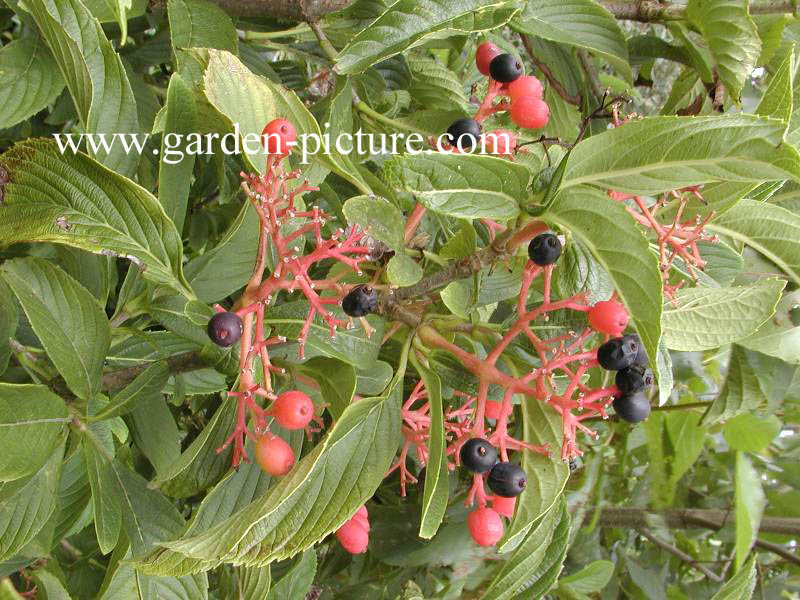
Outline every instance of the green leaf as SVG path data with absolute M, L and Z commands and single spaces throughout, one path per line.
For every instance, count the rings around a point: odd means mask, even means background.
M 135 445 L 149 461 L 154 468 L 157 474 L 166 473 L 180 457 L 181 453 L 180 444 L 181 436 L 174 418 L 163 395 L 157 394 L 142 398 L 136 405 L 127 419 Z
M 436 60 L 430 57 L 410 54 L 407 59 L 412 76 L 408 91 L 416 103 L 429 109 L 436 108 L 447 110 L 463 110 L 468 106 L 468 102 L 461 79 L 458 75 Z
M 701 423 L 708 425 L 723 422 L 744 412 L 750 411 L 758 407 L 765 398 L 753 367 L 748 360 L 746 351 L 740 345 L 733 345 L 730 358 L 726 379 L 720 392 L 704 414 Z
M 37 587 L 37 596 L 44 600 L 71 600 L 71 597 L 57 576 L 43 568 L 32 570 L 31 575 Z
M 577 572 L 569 576 L 561 578 L 558 583 L 560 588 L 564 588 L 576 594 L 590 594 L 602 591 L 606 586 L 610 580 L 614 572 L 614 563 L 606 560 L 596 560 Z
M 741 340 L 756 331 L 774 312 L 786 284 L 783 280 L 765 279 L 751 285 L 726 288 L 692 288 L 680 290 L 676 297 L 676 305 L 669 305 L 664 309 L 663 320 L 664 340 L 669 349 L 684 351 L 697 351 L 717 348 L 723 345 Z
M 352 401 L 356 388 L 357 379 L 355 369 L 349 364 L 337 359 L 320 356 L 311 359 L 297 366 L 298 371 L 312 378 L 319 384 L 322 397 L 328 405 L 328 409 L 334 419 L 339 419 Z M 381 392 L 383 387 L 377 393 Z
M 467 29 L 479 22 L 481 9 L 493 10 L 500 6 L 512 4 L 495 0 L 400 0 L 391 6 L 369 26 L 355 36 L 340 53 L 336 60 L 336 71 L 343 74 L 357 73 L 380 61 L 400 53 L 421 43 L 426 39 L 454 25 L 461 29 Z
M 311 357 L 314 353 L 339 359 L 358 368 L 368 368 L 378 357 L 379 343 L 382 338 L 384 321 L 377 317 L 371 316 L 367 317 L 371 326 L 377 330 L 368 339 L 360 326 L 350 329 L 340 329 L 336 331 L 335 337 L 331 337 L 328 325 L 317 315 L 310 328 L 306 342 L 306 357 Z M 304 301 L 296 301 L 279 305 L 270 309 L 265 316 L 264 323 L 273 327 L 273 335 L 284 336 L 289 340 L 296 340 L 304 324 L 310 306 Z M 346 318 L 339 308 L 332 311 L 338 318 Z
M 344 203 L 342 210 L 349 225 L 358 225 L 363 229 L 367 229 L 370 237 L 384 243 L 392 249 L 397 251 L 404 249 L 404 229 L 403 224 L 405 220 L 402 211 L 386 199 L 380 197 L 363 195 L 350 198 Z
M 202 66 L 192 54 L 185 50 L 189 48 L 213 48 L 227 51 L 236 54 L 238 49 L 238 37 L 232 21 L 228 14 L 218 6 L 205 0 L 169 0 L 167 5 L 172 47 L 180 74 L 189 82 L 198 83 L 202 78 Z
M 64 437 L 47 461 L 31 476 L 3 485 L 0 489 L 0 561 L 4 561 L 14 556 L 41 531 L 56 508 L 58 497 L 58 485 L 64 451 Z
M 517 499 L 516 508 L 512 522 L 498 548 L 502 553 L 515 547 L 540 517 L 551 510 L 561 496 L 569 476 L 569 467 L 560 457 L 560 450 L 562 442 L 562 425 L 560 417 L 553 408 L 538 401 L 528 401 L 523 403 L 523 438 L 527 443 L 535 445 L 547 445 L 552 455 L 547 456 L 528 450 L 523 451 L 522 466 L 528 477 L 526 488 Z
M 571 152 L 561 188 L 571 188 L 584 183 L 636 194 L 653 194 L 677 188 L 720 181 L 737 182 L 759 182 L 800 178 L 800 156 L 795 149 L 781 142 L 785 124 L 778 120 L 742 114 L 719 116 L 683 117 L 652 117 L 627 123 L 622 127 L 611 129 L 582 141 Z
M 614 16 L 598 3 L 592 0 L 532 0 L 526 3 L 525 9 L 514 18 L 512 26 L 515 30 L 555 42 L 587 49 L 607 60 L 628 83 L 632 83 L 632 74 L 628 59 L 628 52 L 625 37 Z
M 415 195 L 418 201 L 432 211 L 453 217 L 469 219 L 488 218 L 506 221 L 519 215 L 519 202 L 526 197 L 530 173 L 526 167 L 501 158 L 489 156 L 437 153 L 396 156 L 387 166 L 387 176 L 396 180 L 399 187 Z
M 263 566 L 273 561 L 290 557 L 305 550 L 342 525 L 376 490 L 395 456 L 400 440 L 400 417 L 401 389 L 397 386 L 405 369 L 398 372 L 388 396 L 361 400 L 350 405 L 325 439 L 298 463 L 291 472 L 265 494 L 227 519 L 220 522 L 201 534 L 162 544 L 162 548 L 141 559 L 137 567 L 145 572 L 156 574 L 180 574 L 194 572 L 227 562 L 248 566 Z
M 99 546 L 103 554 L 107 554 L 113 550 L 117 543 L 122 524 L 122 499 L 117 488 L 111 463 L 100 448 L 95 446 L 92 440 L 85 438 L 83 444 L 86 466 L 91 489 L 94 526 Z
M 11 358 L 12 352 L 10 341 L 16 331 L 19 317 L 16 300 L 11 290 L 1 277 L 0 280 L 0 314 L 4 314 L 4 318 L 0 320 L 0 376 L 5 371 Z
M 753 467 L 747 455 L 740 451 L 736 451 L 735 490 L 736 538 L 736 558 L 735 563 L 737 570 L 741 567 L 751 548 L 757 536 L 761 519 L 766 502 L 760 477 Z
M 5 578 L 0 579 L 0 600 L 24 600 L 24 597 L 18 593 L 14 585 L 8 577 L 3 577 Z
M 406 287 L 416 283 L 423 277 L 423 272 L 419 264 L 410 257 L 403 254 L 398 253 L 388 261 L 386 271 L 387 277 L 392 285 L 400 287 Z
M 63 400 L 41 385 L 20 385 L 0 383 L 0 448 L 4 448 L 0 456 L 0 481 L 13 481 L 29 475 L 38 470 L 52 454 L 69 420 L 67 409 Z
M 748 0 L 689 0 L 686 15 L 690 23 L 700 31 L 707 42 L 716 62 L 717 71 L 722 82 L 731 94 L 734 100 L 739 101 L 742 90 L 759 57 L 761 44 L 755 24 L 750 17 L 748 8 L 749 4 Z
M 391 365 L 384 361 L 378 361 L 368 369 L 357 369 L 357 385 L 356 390 L 360 395 L 371 396 L 381 394 L 392 378 L 394 372 Z
M 767 448 L 781 430 L 782 423 L 774 414 L 763 417 L 758 416 L 752 413 L 743 413 L 727 421 L 723 429 L 723 434 L 728 445 L 733 449 L 738 451 L 755 453 L 760 452 Z
M 187 151 L 187 136 L 196 131 L 197 114 L 194 94 L 177 72 L 172 74 L 167 91 L 165 120 L 160 153 L 158 198 L 166 213 L 173 221 L 178 232 L 182 231 L 187 208 L 195 158 L 195 154 Z
M 676 411 L 665 416 L 665 425 L 672 447 L 672 451 L 669 463 L 669 478 L 667 485 L 671 491 L 675 491 L 681 478 L 692 467 L 699 457 L 703 449 L 707 432 L 706 428 L 699 425 L 701 416 L 696 413 L 685 411 Z
M 756 556 L 752 555 L 747 561 L 730 580 L 723 585 L 714 595 L 710 600 L 740 600 L 752 598 L 755 589 L 757 573 L 756 568 Z
M 88 399 L 95 396 L 100 389 L 102 376 L 103 362 L 110 345 L 110 328 L 105 314 L 94 297 L 67 274 L 43 259 L 28 257 L 5 262 L 0 268 L 0 272 L 19 300 L 37 336 L 42 343 L 49 357 L 72 391 L 81 398 Z
M 317 559 L 315 550 L 311 549 L 304 552 L 291 568 L 279 579 L 273 585 L 266 600 L 305 600 L 307 594 L 313 585 L 314 579 L 317 569 Z
M 8 128 L 27 119 L 54 102 L 64 87 L 64 82 L 57 64 L 45 44 L 43 39 L 37 36 L 28 36 L 13 41 L 0 49 L 0 129 Z
M 57 9 L 51 8 L 46 0 L 26 0 L 25 4 L 51 50 L 64 78 L 81 122 L 87 133 L 104 134 L 109 138 L 110 150 L 98 148 L 93 155 L 108 168 L 128 176 L 134 173 L 139 161 L 139 153 L 126 151 L 122 143 L 111 144 L 112 135 L 139 132 L 137 104 L 122 61 L 105 35 L 99 22 L 79 0 L 61 0 Z
M 739 342 L 742 346 L 780 359 L 795 365 L 800 364 L 800 326 L 796 326 L 793 315 L 800 300 L 800 292 L 795 291 L 785 295 L 779 303 L 775 315 L 761 326 L 755 333 Z
M 415 365 L 424 382 L 429 406 L 429 413 L 431 420 L 426 463 L 419 535 L 420 538 L 431 539 L 437 532 L 447 509 L 449 492 L 447 453 L 443 419 L 444 411 L 441 390 L 441 379 L 432 371 L 425 369 L 420 365 Z
M 6 244 L 32 241 L 62 243 L 100 254 L 127 258 L 143 270 L 143 276 L 151 281 L 169 286 L 188 296 L 192 296 L 182 276 L 182 242 L 173 224 L 154 197 L 143 188 L 82 154 L 60 153 L 55 142 L 34 139 L 17 144 L 0 158 L 0 165 L 10 173 L 13 182 L 4 187 L 5 205 L 0 205 L 0 238 Z
M 707 227 L 708 230 L 730 237 L 751 247 L 772 261 L 796 283 L 800 284 L 800 216 L 780 206 L 774 204 L 745 199 L 713 220 Z
M 134 410 L 139 402 L 155 397 L 159 397 L 170 375 L 168 364 L 163 360 L 150 365 L 131 382 L 114 396 L 109 404 L 89 419 L 91 422 L 104 420 L 124 415 Z
M 604 268 L 623 302 L 627 307 L 635 327 L 645 346 L 648 356 L 656 357 L 661 332 L 662 286 L 656 256 L 650 251 L 648 243 L 638 226 L 622 205 L 613 201 L 597 191 L 582 187 L 560 193 L 540 218 L 550 222 L 554 222 L 572 232 L 592 253 L 597 261 Z
M 550 550 L 550 545 L 555 529 L 564 513 L 563 503 L 552 507 L 526 534 L 517 547 L 503 562 L 501 567 L 488 587 L 481 597 L 482 600 L 506 600 L 512 598 L 528 589 L 536 580 L 532 576 L 541 565 L 546 555 Z
M 239 598 L 266 598 L 271 586 L 271 578 L 270 567 L 255 567 L 251 568 L 245 567 L 239 567 L 237 570 L 239 575 L 238 580 L 238 584 Z
M 756 114 L 763 116 L 776 118 L 784 121 L 788 129 L 793 110 L 793 97 L 795 64 L 793 48 L 787 54 L 779 69 L 772 76 L 768 86 L 756 110 Z

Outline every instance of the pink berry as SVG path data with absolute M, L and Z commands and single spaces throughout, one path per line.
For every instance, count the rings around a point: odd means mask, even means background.
M 624 306 L 615 300 L 599 301 L 589 310 L 588 315 L 589 325 L 599 332 L 614 336 L 620 335 L 625 329 L 629 320 L 629 316 Z
M 267 433 L 259 438 L 256 448 L 256 460 L 263 470 L 269 474 L 275 476 L 283 476 L 289 472 L 295 463 L 295 454 L 290 445 L 281 438 L 270 433 Z
M 467 522 L 470 535 L 477 544 L 483 546 L 493 546 L 501 539 L 504 533 L 504 526 L 498 512 L 490 508 L 482 507 L 473 511 L 469 514 Z
M 269 154 L 274 155 L 284 156 L 288 155 L 291 150 L 292 144 L 296 141 L 297 135 L 296 129 L 292 123 L 285 119 L 275 119 L 267 124 L 262 132 L 262 141 L 265 145 Z
M 366 514 L 366 507 L 362 506 L 353 518 L 348 521 L 337 530 L 336 535 L 339 542 L 345 550 L 352 554 L 360 554 L 365 552 L 367 548 L 369 540 L 369 525 Z
M 492 496 L 490 499 L 492 507 L 497 513 L 510 519 L 513 518 L 516 504 L 516 497 L 512 497 Z
M 308 395 L 300 391 L 295 390 L 281 393 L 274 402 L 271 411 L 278 423 L 283 427 L 290 430 L 301 429 L 307 426 L 314 415 L 314 406 L 313 402 Z
M 489 76 L 489 65 L 495 57 L 502 53 L 502 50 L 494 44 L 490 42 L 484 42 L 478 46 L 476 53 L 476 65 L 480 73 Z
M 512 102 L 523 97 L 533 97 L 542 99 L 544 94 L 543 87 L 539 79 L 534 76 L 529 75 L 525 75 L 508 84 L 507 88 L 508 94 L 511 98 Z
M 511 118 L 514 123 L 524 128 L 537 129 L 542 128 L 549 122 L 549 106 L 542 100 L 534 96 L 523 96 L 512 100 L 511 107 Z

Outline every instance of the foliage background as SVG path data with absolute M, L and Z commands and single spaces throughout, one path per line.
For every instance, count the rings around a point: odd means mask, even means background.
M 299 15 L 296 2 L 185 0 L 6 0 L 0 12 L 0 371 L 0 599 L 35 589 L 41 598 L 587 598 L 796 598 L 800 520 L 798 455 L 800 226 L 800 84 L 795 85 L 798 24 L 792 3 L 701 0 L 670 4 L 576 0 L 367 0 L 316 3 Z M 355 394 L 376 399 L 349 409 L 323 444 L 284 432 L 305 462 L 279 486 L 252 464 L 229 473 L 230 454 L 214 452 L 232 425 L 234 406 L 221 394 L 236 375 L 235 358 L 210 345 L 203 330 L 213 303 L 237 298 L 255 257 L 257 219 L 240 196 L 238 172 L 261 167 L 255 157 L 202 156 L 167 166 L 156 154 L 167 132 L 227 133 L 235 121 L 249 134 L 277 115 L 291 118 L 301 132 L 369 132 L 437 134 L 472 108 L 473 93 L 485 86 L 473 64 L 474 48 L 485 38 L 523 56 L 529 71 L 546 81 L 551 120 L 543 134 L 573 143 L 585 125 L 587 137 L 570 151 L 558 145 L 533 144 L 512 163 L 484 157 L 315 156 L 306 176 L 321 189 L 312 198 L 345 224 L 371 219 L 397 233 L 389 214 L 412 210 L 415 199 L 431 208 L 413 248 L 398 247 L 387 280 L 406 288 L 487 244 L 477 217 L 511 220 L 528 211 L 562 229 L 570 242 L 555 281 L 560 293 L 620 291 L 659 371 L 658 408 L 644 425 L 598 421 L 599 440 L 583 439 L 586 452 L 571 475 L 558 459 L 536 466 L 536 489 L 527 491 L 499 555 L 473 546 L 464 527 L 463 482 L 454 473 L 438 496 L 449 504 L 433 539 L 419 539 L 423 489 L 402 500 L 397 481 L 374 468 L 349 467 L 349 456 L 393 455 L 399 425 L 398 400 L 406 390 L 397 340 L 382 347 L 360 334 L 314 335 L 308 362 L 299 363 L 292 343 L 278 355 L 292 372 L 314 379 L 344 411 Z M 722 240 L 702 249 L 709 264 L 698 285 L 680 292 L 678 305 L 665 303 L 639 228 L 604 195 L 609 188 L 648 196 L 700 184 L 708 204 L 690 206 Z M 323 477 L 326 466 L 375 489 L 369 553 L 355 558 L 344 553 L 321 525 L 271 512 L 278 499 L 303 491 L 305 512 L 329 506 L 325 496 L 304 493 L 315 484 L 330 492 L 336 485 Z M 500 323 L 511 311 L 519 270 L 452 282 L 436 299 L 438 311 L 465 321 Z M 114 150 L 64 157 L 45 138 L 60 132 L 154 133 L 142 156 Z M 516 407 L 525 439 L 559 445 L 558 427 L 539 406 Z M 270 535 L 221 554 L 219 526 L 233 514 L 242 528 L 263 521 Z M 623 108 L 646 116 L 611 132 L 599 106 L 605 90 L 632 98 Z M 277 331 L 297 332 L 304 307 L 284 301 L 268 316 Z M 465 373 L 450 363 L 438 369 L 446 401 Z M 352 198 L 375 194 L 396 210 L 375 216 Z M 349 498 L 329 508 L 330 523 L 341 523 L 364 499 Z M 179 539 L 160 563 L 158 544 Z M 555 321 L 553 333 L 572 327 Z

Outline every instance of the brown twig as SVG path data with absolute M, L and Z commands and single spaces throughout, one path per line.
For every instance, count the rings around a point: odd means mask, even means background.
M 703 574 L 709 579 L 718 583 L 723 581 L 723 578 L 706 567 L 698 563 L 689 555 L 672 545 L 656 536 L 652 531 L 647 528 L 641 528 L 637 531 L 644 537 L 657 546 L 678 558 Z
M 587 51 L 583 50 L 579 50 L 577 54 L 582 67 L 587 77 L 591 89 L 596 98 L 601 99 L 605 98 L 607 91 L 600 81 L 598 73 Z
M 532 62 L 537 66 L 547 80 L 549 84 L 558 95 L 565 101 L 576 106 L 581 106 L 582 102 L 582 98 L 580 94 L 573 95 L 569 94 L 556 78 L 554 74 L 546 64 L 536 57 L 530 44 L 530 41 L 527 35 L 520 34 L 520 37 Z
M 619 19 L 637 21 L 641 22 L 682 20 L 686 18 L 686 5 L 667 4 L 648 0 L 633 2 L 607 1 L 602 0 L 601 4 L 614 16 Z M 779 0 L 781 1 L 753 2 L 749 5 L 749 13 L 753 15 L 774 14 L 786 13 L 791 14 L 795 13 L 794 3 L 790 0 Z

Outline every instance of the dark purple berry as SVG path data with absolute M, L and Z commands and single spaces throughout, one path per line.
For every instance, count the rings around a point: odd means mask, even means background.
M 504 497 L 514 497 L 519 495 L 525 488 L 527 482 L 527 478 L 523 469 L 515 463 L 507 462 L 499 462 L 490 470 L 487 482 L 489 487 L 496 495 Z
M 624 394 L 614 398 L 613 403 L 614 409 L 619 417 L 624 420 L 631 423 L 637 423 L 643 421 L 649 416 L 651 409 L 649 399 L 643 391 L 639 391 L 631 394 Z
M 626 395 L 641 391 L 653 385 L 654 381 L 654 377 L 653 373 L 650 369 L 634 363 L 630 366 L 617 372 L 615 379 L 615 383 L 621 394 Z
M 207 329 L 208 336 L 216 344 L 223 347 L 229 347 L 238 342 L 241 337 L 243 330 L 243 323 L 239 316 L 231 312 L 221 312 L 214 315 L 209 321 Z
M 469 118 L 462 118 L 452 123 L 447 131 L 448 140 L 451 145 L 461 149 L 468 149 L 473 147 L 481 137 L 481 126 L 476 120 Z
M 486 440 L 482 438 L 473 438 L 466 441 L 462 446 L 459 454 L 461 464 L 470 471 L 477 473 L 483 473 L 488 471 L 494 467 L 498 459 L 498 454 L 495 448 Z
M 367 285 L 359 285 L 351 290 L 342 300 L 342 306 L 344 313 L 351 317 L 363 317 L 375 310 L 378 298 L 376 290 Z
M 597 355 L 598 361 L 601 367 L 607 370 L 621 370 L 627 368 L 633 364 L 639 350 L 640 345 L 632 340 L 625 341 L 623 337 L 613 338 L 603 344 L 598 348 Z
M 529 256 L 532 262 L 539 266 L 545 266 L 550 265 L 556 262 L 562 253 L 562 245 L 558 237 L 551 233 L 542 233 L 533 238 L 529 244 L 528 249 Z
M 640 365 L 645 367 L 649 366 L 649 362 L 647 354 L 642 343 L 638 334 L 631 334 L 623 336 L 623 340 L 627 343 L 632 341 L 638 345 L 638 351 L 634 360 L 634 364 Z
M 511 83 L 523 75 L 523 65 L 519 58 L 515 57 L 507 53 L 496 56 L 491 62 L 489 67 L 491 78 L 502 83 Z

